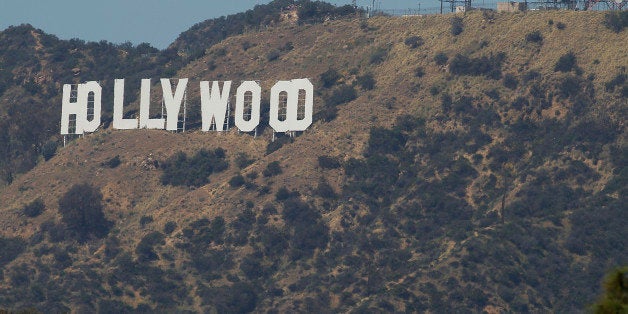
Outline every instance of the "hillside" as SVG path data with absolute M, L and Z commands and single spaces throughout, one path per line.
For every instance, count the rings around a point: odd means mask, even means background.
M 189 78 L 188 116 L 191 129 L 182 134 L 153 130 L 118 131 L 107 127 L 71 142 L 48 160 L 31 156 L 34 167 L 0 189 L 0 308 L 19 309 L 33 307 L 46 312 L 327 312 L 581 312 L 596 299 L 603 274 L 628 263 L 626 201 L 626 133 L 628 33 L 604 27 L 605 12 L 553 12 L 514 14 L 472 12 L 458 16 L 389 17 L 338 19 L 313 24 L 283 23 L 231 35 L 181 64 L 172 77 Z M 260 80 L 263 107 L 267 107 L 270 87 L 278 80 L 309 77 L 315 86 L 315 124 L 293 138 L 279 133 L 275 142 L 268 126 L 256 137 L 233 129 L 222 134 L 198 131 L 198 80 Z M 74 184 L 84 184 L 81 191 L 97 200 L 84 205 L 91 209 L 101 199 L 106 221 L 94 221 L 103 233 L 82 229 L 63 216 Z M 48 113 L 60 111 L 59 84 L 71 82 L 70 77 L 49 78 L 50 92 L 34 91 L 29 98 L 54 104 Z M 20 83 L 1 94 L 0 115 L 16 120 L 10 101 L 27 91 Z M 154 56 L 133 79 L 161 75 L 171 60 Z M 46 70 L 49 54 L 35 41 L 26 40 L 19 45 Z M 82 69 L 80 79 L 102 79 L 133 73 L 87 69 Z M 39 116 L 48 133 L 34 132 L 43 139 L 56 132 L 57 114 Z M 19 31 L 45 37 L 45 33 L 22 26 Z M 205 36 L 193 29 L 180 40 Z M 66 73 L 69 69 L 58 63 L 51 73 Z M 177 173 L 189 180 L 180 183 L 170 179 Z M 131 99 L 129 116 L 137 109 L 137 100 Z

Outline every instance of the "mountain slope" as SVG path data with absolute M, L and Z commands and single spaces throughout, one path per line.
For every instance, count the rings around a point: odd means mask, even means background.
M 233 130 L 225 133 L 103 130 L 77 140 L 0 191 L 0 219 L 3 249 L 0 306 L 14 309 L 33 306 L 43 310 L 112 311 L 186 311 L 249 312 L 401 311 L 418 312 L 581 311 L 596 296 L 598 283 L 606 269 L 626 263 L 625 227 L 626 82 L 621 80 L 628 57 L 622 44 L 628 39 L 626 31 L 615 33 L 603 26 L 604 12 L 532 12 L 525 14 L 497 14 L 474 12 L 461 16 L 463 32 L 453 36 L 451 16 L 335 20 L 313 25 L 277 25 L 266 30 L 228 37 L 179 70 L 176 77 L 190 78 L 188 110 L 191 123 L 199 120 L 198 80 L 260 80 L 263 92 L 263 106 L 268 107 L 268 91 L 276 80 L 309 77 L 315 85 L 316 123 L 293 139 L 281 134 L 274 143 L 268 127 L 256 137 Z M 106 238 L 77 239 L 60 215 L 58 202 L 74 183 L 91 183 L 102 193 L 105 216 L 114 223 Z M 229 166 L 208 176 L 209 183 L 175 186 L 164 184 L 163 174 L 172 169 L 181 171 L 201 148 L 207 158 L 223 147 Z M 41 197 L 46 209 L 36 217 L 25 216 L 24 206 Z

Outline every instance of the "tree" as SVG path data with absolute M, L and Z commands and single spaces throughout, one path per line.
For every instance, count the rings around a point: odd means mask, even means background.
M 628 266 L 624 266 L 613 271 L 605 278 L 604 287 L 605 292 L 598 302 L 593 305 L 593 309 L 595 313 L 628 313 Z
M 57 143 L 54 141 L 47 141 L 42 147 L 42 154 L 45 160 L 46 161 L 47 161 L 53 157 L 56 153 L 57 149 Z
M 103 212 L 102 199 L 102 195 L 97 188 L 85 183 L 73 185 L 59 200 L 59 211 L 62 216 L 62 220 L 70 230 L 74 232 L 78 238 L 84 240 L 90 235 L 101 238 L 107 235 L 112 223 L 106 219 Z
M 45 209 L 45 205 L 42 199 L 38 198 L 26 205 L 22 208 L 22 212 L 25 216 L 30 217 L 35 217 L 41 214 Z

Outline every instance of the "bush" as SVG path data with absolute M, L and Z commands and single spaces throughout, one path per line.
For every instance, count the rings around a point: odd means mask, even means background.
M 541 78 L 541 74 L 537 71 L 533 70 L 530 70 L 523 74 L 522 79 L 522 81 L 526 83 L 537 79 Z
M 287 136 L 281 136 L 283 137 L 278 137 L 273 141 L 272 141 L 267 144 L 266 153 L 268 155 L 281 148 L 284 144 L 290 143 L 294 140 L 291 137 Z
M 277 60 L 281 55 L 281 53 L 277 50 L 271 50 L 267 55 L 267 60 L 270 62 Z
M 154 246 L 159 244 L 163 245 L 165 243 L 163 234 L 157 231 L 155 231 L 148 234 L 142 238 L 140 242 L 137 246 L 135 252 L 138 257 L 138 262 L 146 262 L 153 261 L 159 259 L 157 255 L 154 251 Z
M 561 72 L 569 72 L 577 66 L 577 62 L 575 54 L 573 52 L 569 52 L 561 56 L 555 65 L 554 70 L 556 72 L 560 71 Z
M 417 67 L 415 70 L 414 75 L 415 73 L 415 77 L 420 78 L 424 76 L 425 75 L 425 71 L 423 67 Z
M 596 313 L 620 313 L 625 312 L 628 308 L 628 266 L 624 266 L 613 270 L 605 276 L 603 287 L 604 287 L 604 293 L 592 307 L 592 310 Z
M 4 266 L 12 261 L 16 258 L 23 252 L 26 247 L 26 242 L 20 238 L 8 238 L 0 237 L 0 267 L 4 267 Z
M 358 77 L 356 79 L 357 84 L 363 89 L 366 90 L 370 90 L 374 89 L 376 81 L 374 79 L 372 74 L 368 73 Z
M 177 226 L 176 222 L 170 221 L 164 225 L 164 233 L 167 234 L 171 234 L 175 230 Z
M 627 75 L 623 73 L 619 73 L 610 81 L 605 83 L 605 90 L 608 92 L 613 92 L 617 86 L 622 86 L 626 81 Z
M 45 205 L 41 198 L 37 198 L 30 203 L 26 205 L 22 208 L 22 212 L 25 216 L 30 217 L 35 217 L 40 215 L 45 209 Z
M 448 56 L 443 52 L 439 52 L 434 56 L 434 60 L 437 65 L 444 65 L 446 64 L 448 60 Z
M 336 84 L 336 83 L 341 77 L 341 75 L 334 69 L 331 69 L 331 68 L 321 74 L 320 77 L 321 82 L 323 86 L 323 87 L 328 88 Z
M 54 141 L 47 141 L 42 147 L 42 157 L 43 155 L 45 161 L 47 161 L 52 158 L 56 154 L 57 148 L 57 143 Z
M 517 78 L 513 75 L 509 73 L 507 74 L 505 74 L 503 78 L 503 85 L 508 88 L 513 90 L 517 88 L 518 84 L 518 82 Z
M 566 24 L 565 24 L 562 22 L 557 22 L 556 24 L 556 28 L 560 30 L 564 30 L 566 28 Z
M 213 173 L 221 172 L 228 168 L 228 163 L 225 157 L 225 153 L 222 148 L 218 148 L 213 151 L 202 149 L 197 152 L 194 156 L 190 158 L 183 152 L 179 152 L 162 163 L 163 173 L 161 177 L 162 184 L 166 185 L 181 186 L 181 185 L 198 187 L 209 183 L 209 176 Z
M 543 37 L 540 31 L 538 30 L 526 34 L 525 39 L 527 42 L 540 43 L 543 41 Z
M 628 27 L 628 11 L 612 12 L 612 11 L 605 14 L 605 18 L 603 24 L 609 29 L 617 33 L 621 32 L 625 27 Z
M 578 95 L 580 91 L 580 81 L 577 77 L 573 76 L 566 76 L 560 83 L 558 87 L 559 87 L 560 93 L 562 97 L 567 98 L 572 98 Z
M 458 54 L 451 60 L 449 68 L 450 73 L 461 75 L 470 75 L 474 76 L 485 75 L 494 79 L 499 79 L 501 76 L 501 65 L 505 58 L 505 53 L 498 53 L 497 55 L 488 57 L 484 56 L 477 58 L 470 58 L 464 55 Z
M 453 17 L 450 19 L 451 29 L 451 34 L 455 36 L 456 36 L 462 33 L 464 24 L 463 23 L 463 19 L 460 17 Z
M 145 215 L 141 217 L 139 221 L 140 225 L 141 226 L 143 227 L 150 223 L 152 223 L 154 220 L 152 216 L 148 215 Z
M 417 48 L 424 44 L 424 41 L 422 37 L 418 36 L 411 36 L 407 38 L 406 38 L 404 42 L 408 47 L 413 48 L 411 49 Z
M 329 199 L 334 199 L 338 196 L 337 195 L 334 190 L 328 182 L 324 180 L 321 180 L 318 185 L 315 192 L 318 196 Z
M 59 210 L 62 217 L 62 221 L 67 227 L 71 231 L 77 235 L 79 240 L 85 240 L 89 234 L 101 238 L 107 235 L 112 223 L 105 218 L 102 206 L 102 195 L 98 189 L 88 184 L 74 184 L 59 200 Z
M 383 47 L 379 47 L 371 52 L 369 59 L 370 64 L 378 64 L 384 61 L 388 53 L 388 49 L 387 49 Z
M 335 107 L 335 106 L 349 102 L 355 99 L 357 96 L 356 90 L 352 86 L 346 85 L 341 85 L 332 91 L 331 95 L 325 98 L 325 102 L 326 106 L 331 107 Z
M 241 169 L 245 168 L 253 163 L 256 160 L 249 158 L 249 156 L 245 153 L 238 153 L 235 158 L 235 163 L 237 167 Z
M 277 201 L 283 201 L 288 199 L 293 198 L 299 197 L 300 193 L 297 191 L 289 191 L 286 187 L 282 187 L 276 192 L 275 197 Z
M 323 155 L 318 157 L 318 163 L 321 168 L 326 169 L 336 169 L 340 167 L 341 166 L 340 162 L 337 158 L 325 155 Z
M 237 175 L 232 177 L 229 181 L 229 185 L 234 188 L 239 187 L 245 184 L 245 180 L 243 176 L 240 174 Z
M 279 161 L 274 161 L 270 163 L 269 163 L 265 169 L 264 168 L 263 173 L 264 177 L 269 177 L 277 175 L 282 173 L 282 170 Z
M 119 166 L 121 162 L 119 155 L 117 155 L 113 157 L 104 164 L 110 168 L 115 168 Z

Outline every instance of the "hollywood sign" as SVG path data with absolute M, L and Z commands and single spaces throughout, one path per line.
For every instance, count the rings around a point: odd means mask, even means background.
M 122 130 L 135 129 L 162 129 L 176 131 L 179 115 L 186 91 L 188 78 L 179 79 L 173 92 L 170 79 L 160 79 L 162 89 L 163 103 L 166 113 L 166 118 L 150 118 L 150 99 L 151 79 L 142 79 L 140 90 L 140 111 L 138 119 L 123 118 L 124 100 L 124 79 L 116 79 L 114 83 L 113 128 Z M 307 79 L 295 79 L 288 81 L 279 81 L 271 88 L 269 125 L 277 132 L 303 131 L 311 125 L 313 109 L 313 84 Z M 71 84 L 64 84 L 62 101 L 61 134 L 79 134 L 96 131 L 101 124 L 102 88 L 96 80 L 78 84 L 74 98 Z M 209 131 L 213 124 L 216 131 L 224 131 L 225 120 L 228 119 L 228 106 L 232 82 L 224 80 L 221 91 L 219 81 L 213 81 L 210 88 L 209 81 L 200 81 L 200 90 L 202 131 Z M 235 125 L 241 132 L 253 132 L 260 122 L 261 86 L 255 81 L 243 81 L 236 91 L 235 116 Z M 285 110 L 280 114 L 280 93 L 285 93 L 281 110 Z M 93 116 L 87 114 L 89 106 L 93 106 Z M 298 97 L 303 92 L 305 97 Z M 74 124 L 71 129 L 70 120 Z

